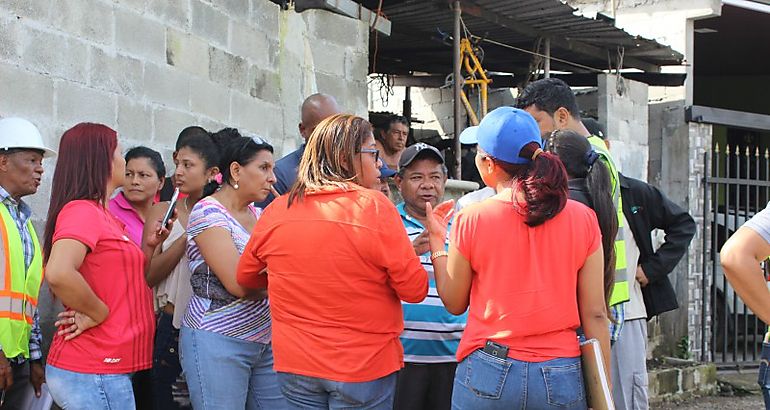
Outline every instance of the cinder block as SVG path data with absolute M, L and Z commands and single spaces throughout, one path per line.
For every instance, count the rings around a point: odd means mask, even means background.
M 278 44 L 275 34 L 272 35 L 272 39 L 266 34 L 260 31 L 255 30 L 244 23 L 232 22 L 231 46 L 230 49 L 233 54 L 249 59 L 253 63 L 265 68 L 273 67 L 275 63 L 278 50 Z
M 145 64 L 144 85 L 145 94 L 150 100 L 160 104 L 186 110 L 189 109 L 189 76 L 180 70 L 165 65 L 161 66 L 148 63 Z
M 368 54 L 354 51 L 348 49 L 345 53 L 345 75 L 348 80 L 355 81 L 366 81 L 369 69 L 369 63 Z
M 49 15 L 50 10 L 54 10 L 51 6 L 53 0 L 4 0 L 0 2 L 0 9 L 4 9 L 10 12 L 13 16 L 17 16 L 23 19 L 29 19 L 41 22 L 46 21 Z
M 354 19 L 349 17 L 336 14 L 330 11 L 314 9 L 305 11 L 302 14 L 308 26 L 309 32 L 309 38 L 324 40 L 344 46 L 355 47 L 358 45 L 359 28 L 358 19 Z
M 20 58 L 19 33 L 21 30 L 21 20 L 14 18 L 4 18 L 0 20 L 0 59 L 15 61 Z
M 114 2 L 124 6 L 135 10 L 140 12 L 144 12 L 147 8 L 147 4 L 153 0 L 113 0 Z
M 49 74 L 55 77 L 60 77 L 81 83 L 86 83 L 87 59 L 87 46 L 82 42 L 56 33 L 40 31 L 24 25 L 22 41 L 22 62 L 28 69 Z
M 188 0 L 165 0 L 161 1 L 150 1 L 147 7 L 148 11 L 152 14 L 165 22 L 187 30 L 190 28 L 190 5 Z
M 173 146 L 175 143 L 180 131 L 189 126 L 198 124 L 195 118 L 191 113 L 170 109 L 165 107 L 155 107 L 153 114 L 154 130 L 153 143 L 160 144 L 167 146 Z
M 209 76 L 211 80 L 235 90 L 246 92 L 247 90 L 248 68 L 249 70 L 248 62 L 243 58 L 229 53 L 214 47 L 210 47 L 209 52 L 210 63 L 209 70 Z
M 148 142 L 152 140 L 152 127 L 153 127 L 151 107 L 144 103 L 124 97 L 118 97 L 117 106 L 117 130 L 120 137 L 131 139 L 139 141 Z
M 115 127 L 116 117 L 116 95 L 90 88 L 85 87 L 65 81 L 56 81 L 55 86 L 57 119 L 59 123 L 68 128 L 80 122 L 90 122 L 101 123 L 111 127 Z
M 206 78 L 209 76 L 209 47 L 207 42 L 195 36 L 171 28 L 167 29 L 167 39 L 166 60 L 168 64 L 190 73 Z
M 318 92 L 329 94 L 335 97 L 339 105 L 347 111 L 351 110 L 351 108 L 346 100 L 347 92 L 347 83 L 343 78 L 329 75 L 321 72 L 315 72 L 315 78 Z
M 97 47 L 92 47 L 90 63 L 91 66 L 89 83 L 96 88 L 127 95 L 137 95 L 141 93 L 143 82 L 143 66 L 141 61 L 131 57 L 120 55 L 115 55 L 108 52 Z
M 368 118 L 368 99 L 366 82 L 362 81 L 348 81 L 348 92 L 346 98 L 346 107 L 347 111 L 364 118 Z
M 243 131 L 248 131 L 265 137 L 272 141 L 283 139 L 282 131 L 283 127 L 282 114 L 282 109 L 276 105 L 270 104 L 252 97 L 246 94 L 235 92 L 231 92 L 231 124 Z
M 166 61 L 166 46 L 165 42 L 166 38 L 166 33 L 165 28 L 162 24 L 152 20 L 142 15 L 129 11 L 117 9 L 115 12 L 116 16 L 116 26 L 115 35 L 117 48 L 129 54 L 141 57 L 153 62 L 161 63 Z
M 250 21 L 254 27 L 268 34 L 277 34 L 279 31 L 279 24 L 281 10 L 279 5 L 269 0 L 250 0 L 251 4 Z M 295 15 L 299 17 L 296 13 L 290 13 Z
M 302 13 L 284 13 L 280 21 L 281 26 L 279 36 L 280 36 L 280 44 L 278 52 L 283 60 L 288 54 L 302 61 L 304 60 L 306 55 L 310 54 L 310 44 L 307 37 L 308 33 L 307 23 L 303 17 L 304 14 L 310 12 L 310 10 Z M 268 31 L 266 31 L 268 36 L 275 35 Z M 283 36 L 280 33 L 288 33 Z M 287 34 L 292 33 L 292 35 Z
M 269 102 L 277 104 L 280 104 L 281 100 L 280 96 L 281 90 L 281 76 L 279 73 L 262 68 L 255 64 L 251 66 L 249 74 L 249 92 L 250 96 Z
M 205 78 L 200 79 L 195 79 L 191 81 L 191 95 L 190 93 L 192 111 L 220 121 L 227 121 L 230 110 L 230 93 L 228 89 L 218 84 L 213 83 Z
M 224 47 L 228 46 L 228 31 L 229 19 L 225 14 L 198 0 L 191 0 L 192 12 L 192 32 L 214 44 Z
M 249 0 L 210 0 L 213 5 L 227 14 L 234 19 L 247 19 L 249 14 L 249 9 L 250 7 Z
M 54 98 L 52 77 L 27 71 L 19 67 L 0 63 L 0 102 L 0 116 L 18 115 L 34 122 L 49 121 L 53 118 L 53 108 Z
M 322 42 L 314 47 L 311 47 L 311 51 L 313 60 L 310 63 L 316 71 L 335 76 L 344 77 L 345 75 L 345 70 L 346 56 L 345 54 L 346 48 L 332 43 Z
M 113 43 L 114 13 L 114 6 L 106 4 L 104 2 L 93 0 L 80 0 L 78 1 L 61 1 L 56 3 L 56 10 L 51 16 L 52 25 L 66 32 L 100 44 L 109 45 Z

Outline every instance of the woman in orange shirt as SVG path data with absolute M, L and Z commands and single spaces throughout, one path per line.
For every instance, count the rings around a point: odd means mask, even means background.
M 610 362 L 610 350 L 603 282 L 603 255 L 600 232 L 594 211 L 568 197 L 567 174 L 559 159 L 550 153 L 544 153 L 537 123 L 527 112 L 509 107 L 501 107 L 487 114 L 477 129 L 478 149 L 476 164 L 486 185 L 496 189 L 496 196 L 462 209 L 453 223 L 448 254 L 444 250 L 444 238 L 440 222 L 434 219 L 430 225 L 430 242 L 438 292 L 447 309 L 457 315 L 468 309 L 467 325 L 457 352 L 458 363 L 451 404 L 457 409 L 587 409 L 576 329 L 582 325 L 587 338 L 597 338 L 603 349 L 605 364 Z
M 238 266 L 237 283 L 248 288 L 264 288 L 269 275 L 268 292 L 272 315 L 274 360 L 282 390 L 291 407 L 326 409 L 330 408 L 391 409 L 397 372 L 403 365 L 403 350 L 399 340 L 403 327 L 401 300 L 414 303 L 423 300 L 427 293 L 428 277 L 403 230 L 396 207 L 379 190 L 369 189 L 378 185 L 380 162 L 370 124 L 362 118 L 350 115 L 335 115 L 321 122 L 309 139 L 299 166 L 297 180 L 289 194 L 279 197 L 267 208 L 257 223 Z M 266 267 L 270 275 L 262 274 Z

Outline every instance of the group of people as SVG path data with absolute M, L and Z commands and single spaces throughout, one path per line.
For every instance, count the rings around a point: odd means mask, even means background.
M 176 408 L 171 387 L 183 373 L 194 409 L 318 408 L 406 409 L 587 408 L 579 345 L 581 339 L 599 340 L 618 409 L 646 408 L 646 319 L 678 306 L 668 275 L 685 251 L 696 227 L 691 217 L 652 186 L 619 174 L 605 141 L 584 127 L 572 91 L 561 80 L 545 79 L 527 85 L 515 107 L 498 107 L 462 135 L 463 142 L 476 147 L 475 165 L 487 188 L 457 202 L 443 200 L 448 173 L 442 151 L 421 142 L 406 147 L 410 124 L 402 117 L 394 117 L 379 132 L 365 119 L 344 113 L 332 96 L 316 93 L 303 102 L 299 130 L 305 142 L 295 151 L 275 162 L 272 146 L 263 139 L 228 127 L 213 133 L 195 125 L 181 130 L 173 154 L 175 171 L 168 177 L 160 154 L 146 147 L 133 147 L 124 156 L 115 131 L 102 124 L 80 123 L 61 136 L 42 246 L 30 221 L 31 209 L 22 198 L 35 193 L 41 182 L 43 158 L 54 156 L 33 124 L 19 118 L 0 119 L 0 212 L 5 270 L 0 297 L 0 408 L 13 408 L 28 387 L 39 395 L 44 382 L 56 403 L 64 409 Z M 58 315 L 56 332 L 44 367 L 37 304 L 44 266 L 47 285 L 66 309 Z M 404 201 L 394 205 L 386 194 L 390 177 Z M 650 233 L 656 228 L 666 231 L 665 244 L 654 249 Z M 168 186 L 180 192 L 171 204 Z

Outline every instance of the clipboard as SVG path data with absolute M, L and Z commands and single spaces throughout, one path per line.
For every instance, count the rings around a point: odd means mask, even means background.
M 606 371 L 607 365 L 604 361 L 601 347 L 598 340 L 594 339 L 590 339 L 580 343 L 583 373 L 588 407 L 594 410 L 615 410 L 613 399 Z

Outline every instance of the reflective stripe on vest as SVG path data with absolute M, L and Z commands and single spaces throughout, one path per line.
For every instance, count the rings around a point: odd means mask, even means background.
M 0 203 L 0 234 L 2 238 L 4 265 L 0 272 L 0 283 L 2 287 L 0 291 L 0 345 L 6 357 L 11 358 L 22 355 L 29 359 L 29 340 L 40 287 L 42 282 L 43 275 L 41 250 L 36 233 L 30 221 L 26 224 L 33 242 L 34 250 L 32 261 L 27 270 L 25 266 L 24 253 L 21 234 L 16 223 L 5 204 Z
M 601 138 L 594 136 L 587 138 L 594 149 L 600 156 L 603 162 L 610 169 L 613 201 L 615 205 L 618 218 L 618 232 L 615 239 L 615 252 L 616 256 L 615 277 L 615 283 L 610 297 L 609 304 L 611 306 L 626 302 L 630 299 L 627 271 L 626 251 L 624 237 L 624 219 L 622 211 L 622 199 L 620 193 L 619 178 L 617 169 L 608 150 L 604 142 Z

